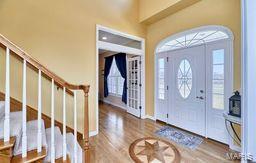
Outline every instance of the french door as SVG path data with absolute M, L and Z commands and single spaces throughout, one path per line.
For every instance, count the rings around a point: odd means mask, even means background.
M 131 57 L 133 58 L 128 58 L 128 83 L 127 81 L 128 89 L 128 93 L 127 106 L 128 104 L 127 112 L 135 116 L 140 117 L 141 117 L 141 63 L 141 58 L 139 57 Z

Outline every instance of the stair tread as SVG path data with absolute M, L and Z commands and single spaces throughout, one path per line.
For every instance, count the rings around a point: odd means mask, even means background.
M 21 134 L 22 126 L 22 112 L 20 111 L 16 112 L 11 112 L 10 115 L 10 135 L 11 137 L 15 136 L 19 136 Z M 4 117 L 2 117 L 0 121 L 0 139 L 3 139 L 4 137 Z
M 66 137 L 67 141 L 67 150 L 69 157 L 70 155 L 70 160 L 73 160 L 70 162 L 75 162 L 74 157 L 74 135 L 71 133 L 67 133 Z M 77 142 L 76 141 L 77 145 L 77 161 L 78 163 L 82 163 L 82 149 L 79 143 Z
M 0 151 L 3 150 L 8 149 L 13 147 L 15 143 L 15 139 L 16 141 L 15 137 L 11 137 L 9 142 L 4 142 L 3 138 L 1 141 L 0 139 Z
M 43 152 L 37 153 L 37 150 L 33 150 L 28 152 L 27 155 L 27 157 L 23 158 L 22 159 L 22 155 L 14 156 L 11 162 L 12 163 L 31 163 L 36 161 L 43 160 L 46 156 L 47 155 L 46 148 L 43 148 L 42 151 Z
M 3 119 L 4 118 L 5 110 L 5 101 L 0 101 L 0 119 Z
M 21 152 L 22 148 L 22 111 L 16 112 L 10 112 L 10 133 L 11 137 L 9 142 L 4 143 L 3 139 L 4 133 L 4 116 L 0 115 L 0 151 L 12 148 L 14 156 L 11 162 L 13 163 L 24 162 L 28 163 L 38 161 L 43 161 L 50 162 L 51 148 L 50 149 L 51 135 L 51 128 L 45 129 L 44 122 L 42 119 L 42 142 L 43 148 L 41 153 L 37 153 L 37 135 L 38 131 L 37 120 L 29 121 L 27 123 L 27 141 L 28 145 L 27 150 L 28 150 L 26 158 L 22 158 Z M 63 154 L 62 147 L 63 137 L 61 133 L 60 128 L 56 126 L 54 130 L 55 130 L 55 158 L 56 162 L 71 162 L 74 158 L 74 135 L 71 133 L 67 133 L 67 161 L 63 161 L 62 153 Z M 80 157 L 80 153 L 82 154 L 82 149 L 77 141 L 77 158 L 79 163 L 82 159 L 82 155 Z M 3 102 L 0 101 L 1 107 L 3 108 Z M 0 113 L 5 110 L 0 108 Z
M 60 158 L 55 160 L 55 163 L 70 163 L 71 162 L 69 156 L 67 154 L 67 157 L 65 161 L 63 161 L 63 157 Z
M 54 143 L 55 151 L 55 159 L 58 159 L 62 157 L 63 151 L 62 152 L 63 148 L 63 137 L 59 128 L 60 127 L 55 126 L 54 128 L 54 132 L 55 144 Z M 45 159 L 46 162 L 50 162 L 51 158 L 51 128 L 48 128 L 45 130 L 46 134 L 47 144 L 48 148 L 47 149 L 48 153 L 46 158 Z
M 38 124 L 38 120 L 35 120 L 27 122 L 27 149 L 28 151 L 32 151 L 36 149 L 37 149 L 37 138 L 38 130 L 37 126 Z M 46 137 L 44 123 L 43 119 L 42 121 L 41 119 L 42 136 L 42 146 L 46 148 L 47 148 Z M 14 151 L 14 155 L 20 155 L 22 152 L 22 138 L 20 135 L 20 142 L 17 146 L 15 145 Z
M 55 159 L 58 160 L 62 160 L 63 148 L 62 144 L 63 142 L 63 135 L 62 135 L 60 130 L 58 126 L 57 128 L 56 125 L 54 129 L 55 139 Z M 69 160 L 73 160 L 70 162 L 74 162 L 74 135 L 71 133 L 67 133 L 66 137 L 67 143 L 67 153 L 69 157 Z M 47 128 L 46 131 L 46 135 L 47 139 L 48 149 L 47 148 L 48 153 L 44 160 L 44 161 L 49 162 L 50 162 L 51 152 L 51 128 Z M 77 141 L 77 161 L 78 163 L 82 163 L 82 149 Z
M 22 132 L 22 112 L 20 111 L 16 112 L 11 112 L 10 115 L 10 138 L 11 142 L 4 147 L 5 146 L 0 145 L 1 146 L 0 148 L 4 148 L 7 149 L 11 147 L 12 147 L 12 152 L 14 152 L 14 150 L 20 143 Z M 0 141 L 3 142 L 4 134 L 4 117 L 2 117 L 0 121 Z M 12 153 L 11 153 L 12 155 L 14 154 Z

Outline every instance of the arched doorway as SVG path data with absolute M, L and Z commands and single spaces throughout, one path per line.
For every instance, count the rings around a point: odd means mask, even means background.
M 228 111 L 228 98 L 231 96 L 233 88 L 233 34 L 228 28 L 221 26 L 204 26 L 173 35 L 165 39 L 159 43 L 156 49 L 155 56 L 156 60 L 155 65 L 155 115 L 156 119 L 209 138 L 228 144 L 229 142 L 224 122 L 223 113 Z

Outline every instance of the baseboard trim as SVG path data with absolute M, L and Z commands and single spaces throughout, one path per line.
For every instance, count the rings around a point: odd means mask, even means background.
M 146 115 L 141 119 L 149 119 L 155 121 L 156 121 L 156 118 L 152 116 L 148 115 Z
M 114 106 L 124 110 L 126 111 L 127 109 L 127 107 L 122 106 L 111 102 L 107 100 L 102 100 L 102 99 L 99 101 L 103 101 L 101 102 L 106 103 Z
M 231 143 L 230 145 L 229 143 L 229 148 L 235 151 L 240 152 L 241 152 L 241 147 L 238 146 L 233 143 Z
M 89 137 L 92 137 L 98 135 L 98 131 L 90 131 L 89 133 Z

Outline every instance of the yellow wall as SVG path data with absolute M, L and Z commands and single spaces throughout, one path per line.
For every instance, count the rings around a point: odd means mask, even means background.
M 155 22 L 161 19 L 187 7 L 201 0 L 140 0 L 140 15 L 139 20 L 145 24 L 150 24 Z
M 154 114 L 154 72 L 154 54 L 155 50 L 159 42 L 165 38 L 179 32 L 181 32 L 189 29 L 206 25 L 222 25 L 227 27 L 233 31 L 235 40 L 234 41 L 234 89 L 240 89 L 240 71 L 241 67 L 240 62 L 240 41 L 241 27 L 240 4 L 240 0 L 202 0 L 195 4 L 174 14 L 167 17 L 147 27 L 146 52 L 146 103 L 146 114 L 153 116 Z
M 145 21 L 143 20 L 147 19 L 152 16 L 164 10 L 170 6 L 171 6 L 176 3 L 182 0 L 140 0 L 139 10 L 140 16 L 140 21 Z
M 95 40 L 96 24 L 100 24 L 112 28 L 135 35 L 145 37 L 145 28 L 138 23 L 139 11 L 138 0 L 35 0 L 2 0 L 0 3 L 0 33 L 18 45 L 51 70 L 69 82 L 76 84 L 87 84 L 91 85 L 89 97 L 90 119 L 90 130 L 96 130 L 95 90 L 96 86 L 96 54 Z M 12 64 L 12 82 L 11 95 L 16 98 L 21 99 L 21 64 Z M 28 72 L 28 84 L 29 88 L 28 93 L 29 99 L 28 104 L 36 107 L 37 103 L 36 96 L 36 73 Z M 43 108 L 44 112 L 49 113 L 50 105 L 50 83 L 43 80 L 43 87 L 45 92 L 43 94 Z M 78 126 L 79 130 L 82 131 L 83 110 L 82 103 L 82 98 L 80 93 L 79 100 L 78 117 L 79 121 Z M 1 64 L 1 77 L 0 90 L 3 91 L 4 85 L 4 64 Z M 61 90 L 55 94 L 59 94 L 56 106 L 56 110 L 61 109 Z M 1 63 L 4 63 L 4 55 L 0 51 Z M 72 100 L 69 100 L 70 109 L 72 109 Z M 58 119 L 61 119 L 61 114 L 58 114 Z M 71 119 L 68 124 L 73 124 Z M 12 59 L 12 63 L 17 62 Z M 72 120 L 72 115 L 68 114 L 70 117 Z

